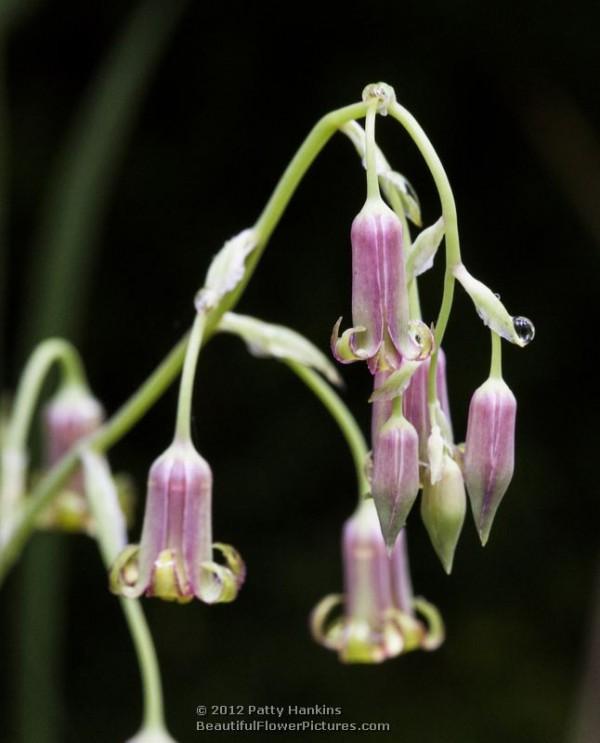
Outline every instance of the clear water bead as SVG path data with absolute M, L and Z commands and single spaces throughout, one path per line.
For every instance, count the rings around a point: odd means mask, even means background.
M 513 325 L 516 333 L 524 346 L 528 344 L 535 338 L 535 328 L 532 322 L 526 317 L 519 316 L 513 318 Z

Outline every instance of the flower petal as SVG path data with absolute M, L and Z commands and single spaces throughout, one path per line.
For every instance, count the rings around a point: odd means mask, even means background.
M 343 605 L 344 598 L 342 594 L 330 594 L 321 599 L 312 611 L 309 618 L 309 625 L 312 637 L 320 644 L 328 649 L 339 650 L 342 642 L 343 618 L 339 616 L 333 619 L 330 616 L 333 610 Z
M 216 543 L 212 546 L 223 554 L 227 565 L 221 565 L 213 561 L 203 561 L 200 566 L 200 577 L 197 585 L 196 596 L 207 604 L 220 603 L 228 603 L 235 599 L 245 578 L 245 565 L 239 553 L 230 545 Z
M 421 597 L 415 597 L 413 603 L 415 610 L 427 621 L 427 630 L 421 645 L 424 650 L 435 650 L 444 642 L 445 636 L 445 629 L 443 621 L 439 612 L 435 606 Z
M 112 593 L 130 598 L 137 598 L 142 595 L 147 586 L 142 583 L 139 579 L 139 564 L 138 560 L 140 548 L 138 544 L 128 545 L 119 555 L 118 555 L 109 572 L 109 586 Z
M 356 333 L 363 333 L 366 329 L 362 326 L 358 326 L 347 329 L 339 338 L 339 330 L 342 320 L 341 316 L 333 327 L 331 338 L 331 352 L 338 362 L 345 364 L 366 360 L 369 356 L 367 350 L 356 349 L 357 344 L 355 338 Z M 379 346 L 374 351 L 375 354 L 379 350 Z

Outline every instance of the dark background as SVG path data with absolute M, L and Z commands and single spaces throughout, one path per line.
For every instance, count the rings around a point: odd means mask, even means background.
M 340 590 L 339 529 L 355 503 L 354 473 L 344 442 L 318 402 L 281 364 L 249 357 L 239 340 L 217 337 L 201 356 L 195 405 L 195 440 L 215 473 L 214 536 L 239 547 L 248 565 L 248 581 L 235 604 L 224 606 L 145 604 L 162 666 L 169 728 L 177 741 L 195 741 L 196 704 L 340 704 L 345 721 L 389 721 L 392 732 L 353 737 L 411 743 L 594 743 L 600 732 L 575 733 L 594 605 L 598 548 L 596 295 L 600 250 L 597 52 L 598 5 L 592 2 L 499 4 L 461 2 L 375 3 L 366 11 L 290 5 L 288 21 L 259 4 L 208 11 L 202 3 L 147 3 L 150 15 L 174 23 L 129 123 L 110 133 L 89 230 L 78 242 L 87 257 L 72 276 L 45 266 L 69 153 L 91 128 L 81 112 L 135 3 L 39 2 L 0 4 L 5 106 L 2 111 L 3 388 L 14 389 L 20 365 L 39 333 L 63 332 L 79 342 L 94 390 L 110 412 L 122 403 L 182 334 L 193 317 L 192 301 L 211 257 L 226 239 L 254 222 L 284 167 L 314 122 L 327 111 L 357 100 L 365 83 L 385 79 L 425 128 L 446 166 L 457 200 L 463 257 L 471 271 L 498 291 L 511 312 L 533 318 L 538 334 L 531 347 L 505 349 L 505 376 L 519 402 L 516 474 L 484 551 L 468 516 L 451 578 L 444 575 L 415 512 L 409 528 L 414 586 L 442 609 L 447 627 L 447 643 L 434 654 L 417 653 L 374 667 L 345 667 L 308 637 L 307 613 L 323 595 Z M 105 573 L 92 540 L 39 536 L 3 588 L 1 616 L 2 740 L 32 743 L 124 740 L 137 729 L 141 707 L 138 672 L 118 604 L 107 592 Z M 351 145 L 341 135 L 332 141 L 298 189 L 239 308 L 263 318 L 291 325 L 326 350 L 332 324 L 350 305 L 349 225 L 364 201 L 364 176 Z M 454 427 L 463 438 L 469 396 L 488 374 L 488 335 L 459 289 L 445 343 Z M 173 389 L 111 453 L 113 467 L 133 474 L 142 497 L 147 468 L 171 439 L 175 398 Z M 395 121 L 378 120 L 378 138 L 393 166 L 408 175 L 420 196 L 426 225 L 440 216 L 436 192 L 414 146 Z M 346 399 L 367 430 L 369 376 L 364 368 L 345 368 Z M 441 265 L 422 282 L 425 318 L 435 319 L 441 293 Z M 67 210 L 67 236 L 78 211 L 79 184 Z M 53 281 L 59 288 L 53 301 L 38 288 Z M 124 104 L 109 94 L 108 112 Z

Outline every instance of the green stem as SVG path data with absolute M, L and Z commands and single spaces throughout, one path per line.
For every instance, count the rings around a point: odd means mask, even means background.
M 391 416 L 401 418 L 403 417 L 403 395 L 399 395 L 393 399 L 392 403 L 392 407 Z
M 440 198 L 445 228 L 446 262 L 442 302 L 435 327 L 435 351 L 431 358 L 428 379 L 428 397 L 430 404 L 437 399 L 436 378 L 437 357 L 447 325 L 453 301 L 455 279 L 453 275 L 453 268 L 461 262 L 456 206 L 450 183 L 440 159 L 428 137 L 414 117 L 406 109 L 396 102 L 389 105 L 389 112 L 405 129 L 411 137 L 424 158 L 434 180 Z
M 246 261 L 244 276 L 234 290 L 225 296 L 207 318 L 204 336 L 206 343 L 215 332 L 221 316 L 235 305 L 241 296 L 257 265 L 270 237 L 302 178 L 326 143 L 343 124 L 365 115 L 369 104 L 357 103 L 327 114 L 315 125 L 286 169 L 254 227 L 259 242 Z M 104 426 L 81 445 L 87 445 L 97 451 L 106 451 L 129 431 L 165 391 L 179 373 L 184 359 L 188 339 L 186 335 L 172 350 L 167 357 L 143 384 Z M 0 552 L 0 585 L 8 571 L 17 559 L 35 523 L 36 517 L 50 502 L 53 496 L 77 466 L 78 446 L 63 457 L 37 485 L 18 517 Z
M 367 198 L 373 200 L 380 199 L 380 194 L 376 160 L 377 148 L 375 137 L 375 122 L 377 114 L 377 101 L 375 100 L 370 103 L 366 116 L 365 137 L 366 170 L 367 174 Z
M 252 251 L 246 260 L 244 276 L 234 290 L 224 297 L 216 310 L 211 313 L 207 320 L 206 336 L 210 337 L 215 331 L 221 316 L 235 306 L 248 284 L 272 234 L 301 180 L 329 139 L 347 122 L 365 116 L 369 104 L 360 102 L 329 113 L 320 119 L 309 133 L 282 175 L 274 191 L 254 226 L 254 230 L 258 241 L 256 248 Z
M 297 362 L 290 360 L 284 361 L 294 372 L 314 393 L 320 400 L 335 420 L 345 438 L 352 455 L 355 467 L 359 493 L 361 499 L 368 495 L 370 487 L 365 470 L 368 456 L 368 448 L 364 437 L 355 419 L 343 401 L 326 381 L 313 370 Z
M 175 438 L 181 441 L 191 441 L 191 418 L 194 383 L 198 357 L 200 352 L 206 319 L 204 313 L 198 313 L 194 321 L 187 346 L 180 385 L 177 412 Z
M 73 345 L 63 339 L 53 338 L 39 344 L 32 354 L 24 370 L 16 395 L 14 410 L 6 435 L 6 447 L 24 450 L 34 411 L 37 405 L 43 384 L 52 366 L 56 363 L 60 364 L 63 377 L 63 385 L 71 384 L 87 387 L 85 374 L 81 360 L 77 351 Z
M 491 356 L 490 377 L 502 379 L 502 340 L 500 336 L 493 331 L 490 331 L 491 335 L 491 343 L 492 347 Z
M 139 602 L 135 599 L 121 598 L 120 602 L 127 621 L 134 644 L 142 678 L 144 698 L 143 728 L 158 730 L 165 730 L 162 689 L 158 662 L 156 652 L 148 625 Z
M 142 679 L 143 697 L 143 728 L 165 731 L 163 698 L 160 672 L 156 652 L 150 631 L 139 601 L 120 597 L 120 601 L 134 645 Z M 108 466 L 95 452 L 83 452 L 81 457 L 86 473 L 86 493 L 96 525 L 96 538 L 104 564 L 109 570 L 123 546 L 123 532 L 114 529 L 113 510 L 119 508 L 117 496 Z

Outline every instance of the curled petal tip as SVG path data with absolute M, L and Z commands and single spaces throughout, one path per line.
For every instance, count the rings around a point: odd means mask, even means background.
M 341 646 L 341 630 L 342 626 L 340 618 L 334 619 L 332 616 L 333 611 L 344 602 L 343 594 L 331 594 L 324 597 L 315 607 L 310 614 L 309 623 L 312 636 L 318 643 L 328 648 L 338 650 Z
M 198 590 L 198 597 L 206 603 L 229 603 L 236 598 L 246 576 L 245 564 L 237 550 L 231 546 L 221 543 L 216 543 L 212 546 L 223 555 L 226 565 L 221 565 L 212 561 L 201 562 L 201 572 Z
M 144 586 L 140 584 L 139 577 L 138 555 L 139 555 L 139 545 L 128 545 L 117 557 L 109 573 L 109 587 L 111 592 L 117 595 L 121 595 L 127 598 L 138 598 L 144 592 Z
M 330 342 L 332 354 L 337 361 L 344 364 L 348 364 L 357 361 L 363 361 L 368 358 L 368 354 L 361 349 L 355 349 L 354 335 L 365 330 L 364 326 L 358 326 L 347 329 L 339 337 L 339 330 L 342 320 L 341 316 L 334 326 L 332 333 Z
M 439 612 L 435 606 L 421 597 L 415 597 L 413 604 L 416 611 L 424 618 L 427 623 L 427 630 L 420 647 L 426 650 L 434 650 L 440 647 L 445 638 L 445 629 L 443 621 Z

